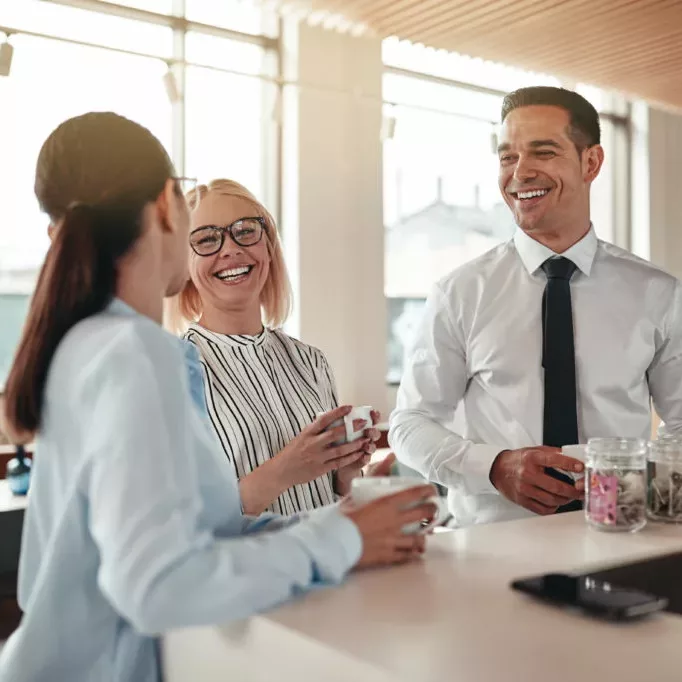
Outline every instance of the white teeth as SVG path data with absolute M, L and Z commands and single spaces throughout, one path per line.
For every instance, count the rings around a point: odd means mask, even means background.
M 221 279 L 230 279 L 238 277 L 249 273 L 251 269 L 251 266 L 229 269 L 218 272 L 215 276 Z
M 548 193 L 549 190 L 545 189 L 540 190 L 536 190 L 528 192 L 518 192 L 517 194 L 518 198 L 523 199 L 528 199 L 536 197 L 543 196 Z

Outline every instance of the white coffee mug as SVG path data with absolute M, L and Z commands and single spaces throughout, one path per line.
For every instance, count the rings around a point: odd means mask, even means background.
M 587 445 L 581 444 L 576 444 L 574 445 L 566 445 L 562 447 L 562 453 L 563 455 L 580 461 L 585 463 Z M 573 472 L 562 470 L 560 471 L 573 479 L 574 482 L 584 478 L 584 472 Z
M 350 497 L 353 502 L 363 504 L 407 489 L 425 485 L 426 481 L 413 477 L 390 476 L 386 477 L 368 477 L 357 477 L 352 481 Z M 409 506 L 414 506 L 426 502 L 431 502 L 437 506 L 438 512 L 435 518 L 427 527 L 418 522 L 407 524 L 402 528 L 403 534 L 411 535 L 423 532 L 427 532 L 444 521 L 448 517 L 446 506 L 439 496 L 434 495 Z
M 343 425 L 345 428 L 345 437 L 334 444 L 337 445 L 353 442 L 363 437 L 366 431 L 372 427 L 372 412 L 373 408 L 370 406 L 358 406 L 352 408 L 351 412 L 342 419 L 334 422 L 327 428 L 331 429 Z M 353 426 L 353 421 L 362 420 L 365 422 L 365 426 L 358 431 L 354 431 Z M 317 417 L 323 416 L 326 413 L 318 413 Z

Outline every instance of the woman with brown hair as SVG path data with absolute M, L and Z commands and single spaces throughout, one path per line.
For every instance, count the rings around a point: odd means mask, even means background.
M 35 186 L 37 198 L 56 230 L 38 280 L 19 348 L 5 388 L 5 426 L 17 442 L 36 435 L 36 452 L 21 551 L 18 598 L 25 617 L 0 654 L 1 682 L 81 681 L 152 682 L 161 678 L 155 637 L 172 628 L 224 622 L 266 609 L 322 581 L 337 582 L 353 567 L 404 562 L 423 550 L 423 539 L 401 535 L 402 524 L 433 515 L 433 506 L 419 502 L 433 491 L 427 486 L 359 507 L 343 505 L 321 510 L 293 523 L 266 517 L 256 520 L 243 517 L 234 472 L 219 452 L 205 419 L 191 402 L 181 342 L 161 328 L 163 297 L 177 292 L 187 279 L 189 211 L 170 159 L 158 140 L 144 127 L 111 113 L 89 113 L 64 122 L 48 137 L 39 154 Z
M 191 215 L 189 280 L 178 297 L 179 316 L 190 323 L 184 337 L 200 352 L 202 371 L 194 374 L 203 384 L 206 408 L 224 452 L 237 473 L 245 513 L 259 513 L 267 509 L 287 516 L 333 503 L 338 495 L 346 495 L 352 480 L 368 462 L 380 433 L 371 424 L 360 422 L 354 430 L 367 429 L 363 438 L 351 443 L 341 443 L 346 432 L 342 426 L 325 433 L 326 425 L 347 416 L 350 406 L 339 406 L 333 374 L 323 352 L 285 333 L 282 328 L 291 310 L 291 289 L 276 225 L 269 211 L 244 187 L 235 181 L 220 179 L 198 187 L 188 195 Z M 388 473 L 393 457 L 373 467 L 372 474 Z M 198 392 L 192 381 L 193 393 Z

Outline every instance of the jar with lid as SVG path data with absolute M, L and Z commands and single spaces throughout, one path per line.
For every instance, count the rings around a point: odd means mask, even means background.
M 647 459 L 649 444 L 646 440 L 626 438 L 593 438 L 588 441 L 586 460 L 585 514 L 588 523 L 599 530 L 621 532 L 636 532 L 646 525 L 646 485 Z
M 682 523 L 682 438 L 675 436 L 669 435 L 659 439 L 651 445 L 648 460 L 647 514 L 650 520 Z

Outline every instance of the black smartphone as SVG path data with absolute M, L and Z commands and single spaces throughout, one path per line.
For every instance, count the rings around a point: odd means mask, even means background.
M 664 610 L 668 604 L 668 599 L 633 589 L 621 588 L 610 583 L 587 576 L 572 576 L 564 574 L 546 574 L 541 576 L 517 580 L 511 583 L 512 589 L 528 594 L 558 605 L 574 607 L 596 616 L 610 620 L 630 620 Z

